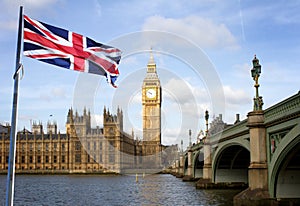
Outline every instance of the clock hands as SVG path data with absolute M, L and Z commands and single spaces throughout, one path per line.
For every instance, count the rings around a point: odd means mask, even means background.
M 153 89 L 148 89 L 146 92 L 146 96 L 149 98 L 155 98 L 156 96 L 156 91 Z

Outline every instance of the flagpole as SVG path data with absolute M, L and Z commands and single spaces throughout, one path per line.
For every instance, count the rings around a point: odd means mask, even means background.
M 19 74 L 19 70 L 21 66 L 20 61 L 21 48 L 22 30 L 23 11 L 23 7 L 21 6 L 20 5 L 19 18 L 18 38 L 17 41 L 16 62 L 14 78 L 14 86 L 13 99 L 12 112 L 11 121 L 10 140 L 9 161 L 7 177 L 6 194 L 6 206 L 12 206 L 13 204 L 14 192 L 15 170 L 15 165 L 16 143 L 16 138 L 17 116 L 18 108 L 17 110 L 18 102 Z

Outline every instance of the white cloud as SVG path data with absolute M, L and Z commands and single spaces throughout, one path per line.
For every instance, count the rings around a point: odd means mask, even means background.
M 162 143 L 166 145 L 169 145 L 177 143 L 178 137 L 180 133 L 180 128 L 168 128 L 163 131 L 163 136 L 164 136 L 162 140 Z
M 48 13 L 54 11 L 53 6 L 58 7 L 58 3 L 63 3 L 63 1 L 53 0 L 2 0 L 4 1 L 0 1 L 0 12 L 3 14 L 0 20 L 0 28 L 2 31 L 8 30 L 8 31 L 12 30 L 16 31 L 16 30 L 18 26 L 18 20 L 19 10 L 20 6 L 23 6 L 23 13 L 32 15 L 35 13 L 41 13 L 43 14 Z
M 65 89 L 61 87 L 54 87 L 52 88 L 38 88 L 40 89 L 39 94 L 40 92 L 40 99 L 48 101 L 55 100 L 55 101 L 59 99 L 63 99 L 67 98 L 67 93 Z
M 233 66 L 234 71 L 234 75 L 239 78 L 243 78 L 244 80 L 244 78 L 249 79 L 250 77 L 250 69 L 253 67 L 248 63 L 245 63 L 241 64 L 237 64 Z
M 234 89 L 229 86 L 224 86 L 223 88 L 224 90 L 226 102 L 227 106 L 233 105 L 237 105 L 237 106 L 249 103 L 250 101 L 251 103 L 251 98 L 244 90 L 240 89 Z
M 122 63 L 121 61 L 122 65 L 124 65 L 137 66 L 139 62 L 138 63 L 137 57 L 133 55 L 129 55 L 129 56 L 122 57 Z
M 38 86 L 34 88 L 22 87 L 20 90 L 20 97 L 25 99 L 35 101 L 39 99 L 48 101 L 60 99 L 65 99 L 71 97 L 69 96 L 67 90 L 70 90 L 70 85 L 61 85 L 57 86 L 51 85 L 45 85 L 41 86 Z
M 60 87 L 54 87 L 53 89 L 52 87 L 51 94 L 54 98 L 58 97 L 56 98 L 66 98 L 67 94 L 66 90 L 64 88 Z
M 167 18 L 160 16 L 153 16 L 148 18 L 147 18 L 143 26 L 143 30 L 151 30 L 164 31 L 176 34 L 185 37 L 199 45 L 200 47 L 209 48 L 224 48 L 235 49 L 240 48 L 235 38 L 225 24 L 218 24 L 209 19 L 207 19 L 197 16 L 188 16 L 184 18 L 179 19 L 171 18 Z
M 184 80 L 180 79 L 170 79 L 164 86 L 163 88 L 164 92 L 163 91 L 165 98 L 170 99 L 172 99 L 179 102 L 181 104 L 192 101 L 195 98 L 190 88 Z
M 97 126 L 98 126 L 102 127 L 103 123 L 103 115 L 101 114 L 102 115 L 96 114 L 91 114 L 91 127 L 94 128 Z

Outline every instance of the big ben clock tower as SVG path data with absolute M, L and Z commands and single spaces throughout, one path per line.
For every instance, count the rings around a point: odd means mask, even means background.
M 161 99 L 162 101 L 161 94 L 161 88 L 160 81 L 157 74 L 156 69 L 156 64 L 154 60 L 152 52 L 151 51 L 149 61 L 147 65 L 147 72 L 143 82 L 142 91 L 142 99 L 143 131 L 143 156 L 153 156 L 151 163 L 155 163 L 153 161 L 160 164 L 161 140 Z

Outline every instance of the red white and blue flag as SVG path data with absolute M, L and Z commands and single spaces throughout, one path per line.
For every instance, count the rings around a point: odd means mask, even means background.
M 68 69 L 82 72 L 86 72 L 105 76 L 110 84 L 115 87 L 115 82 L 119 74 L 118 67 L 121 57 L 121 52 L 119 49 L 96 42 L 89 38 L 73 32 L 60 28 L 32 19 L 25 15 L 24 16 L 24 45 L 23 50 L 24 55 L 41 61 Z

